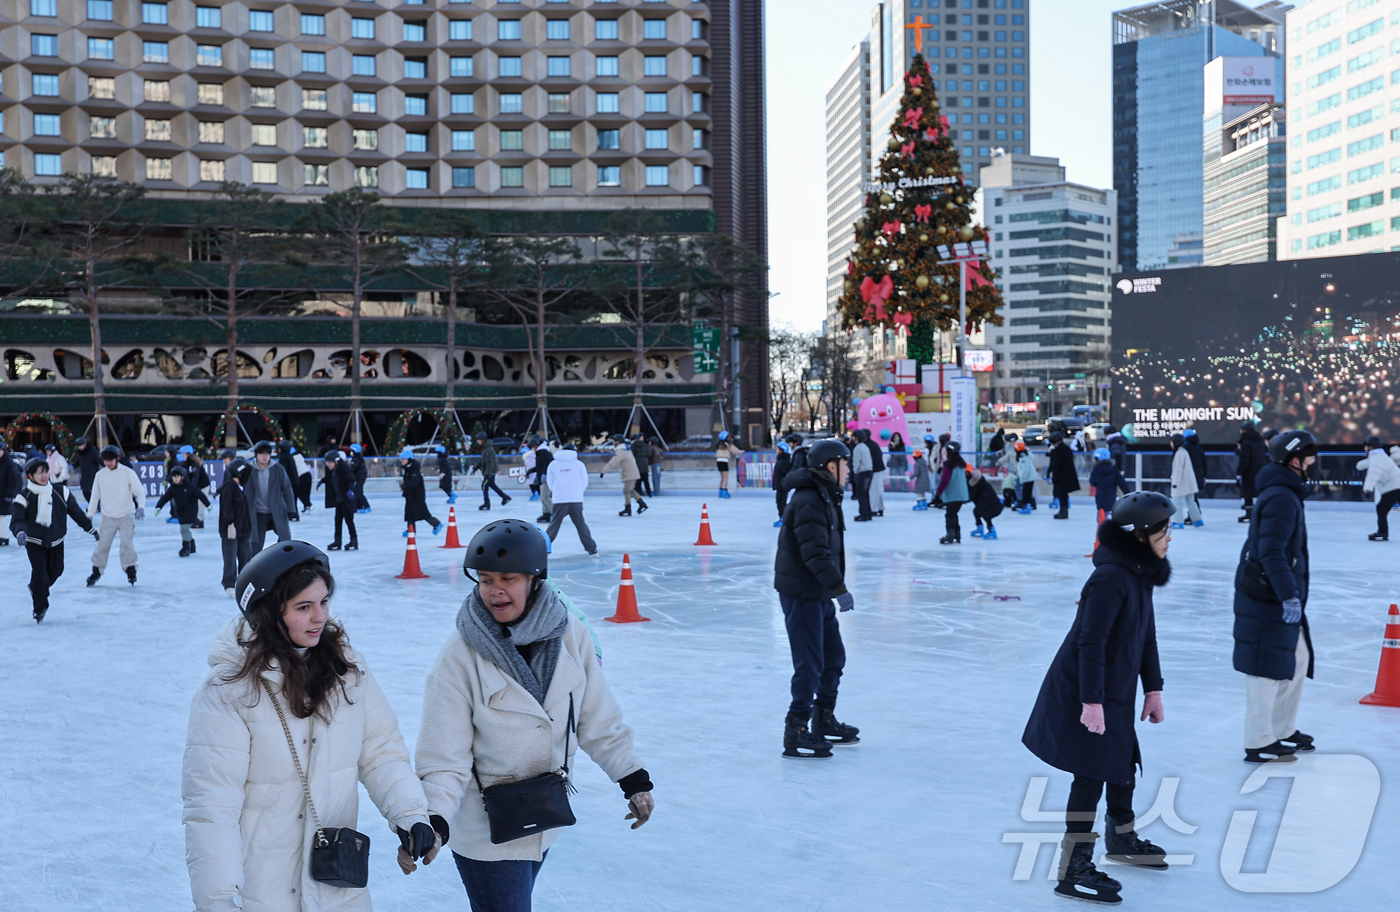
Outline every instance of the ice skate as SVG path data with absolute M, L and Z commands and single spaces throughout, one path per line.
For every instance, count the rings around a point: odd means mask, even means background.
M 48 608 L 35 608 L 33 611 L 33 617 L 36 623 L 42 623 L 46 615 Z
M 920 500 L 911 508 L 915 511 L 926 511 L 928 508 L 928 503 L 924 500 Z
M 446 500 L 446 503 L 450 505 L 455 504 L 457 497 L 455 492 L 451 493 Z
M 623 511 L 619 511 L 618 516 L 624 516 L 629 517 L 634 515 L 629 504 Z
M 196 540 L 192 538 L 189 542 L 189 550 L 188 552 L 191 556 L 197 552 Z
M 492 508 L 489 502 L 483 504 L 478 507 L 479 511 L 488 511 Z
M 1062 511 L 1057 513 L 1053 515 L 1053 519 L 1061 520 L 1065 520 L 1069 519 L 1068 513 L 1062 510 Z
M 783 757 L 804 759 L 822 759 L 831 757 L 831 748 L 825 739 L 818 737 L 808 730 L 807 719 L 803 716 L 789 712 L 786 717 L 783 741 Z
M 838 721 L 834 715 L 834 707 L 819 705 L 814 706 L 811 722 L 811 730 L 813 735 L 824 740 L 829 744 L 847 746 L 859 743 L 859 728 Z
M 204 522 L 199 520 L 198 520 L 192 525 L 192 529 L 199 530 L 204 529 Z M 304 509 L 310 509 L 308 506 Z
M 1172 522 L 1170 527 L 1175 530 L 1176 529 L 1184 529 L 1184 524 Z
M 333 542 L 326 547 L 326 551 L 338 551 L 342 550 L 342 544 L 339 542 Z
M 9 538 L 0 538 L 0 547 L 5 547 L 9 545 Z
M 358 551 L 359 549 L 358 543 L 356 540 L 352 539 L 344 548 L 345 551 Z
M 535 522 L 540 523 L 548 523 L 552 521 L 551 515 L 547 513 L 543 513 L 538 517 L 536 518 Z
M 1246 748 L 1246 754 L 1245 761 L 1253 763 L 1278 762 L 1290 762 L 1296 760 L 1296 749 L 1279 741 L 1275 741 L 1271 744 L 1261 748 Z
M 773 525 L 774 528 L 780 528 L 783 523 L 781 518 L 780 518 L 774 522 Z
M 94 566 L 92 572 L 86 580 L 86 585 L 89 587 L 93 587 L 101 577 L 102 573 L 103 572 Z
M 1014 511 L 1021 515 L 1031 515 L 1032 511 L 1032 507 L 1027 506 Z
M 1203 520 L 1198 520 L 1193 523 L 1193 527 L 1200 528 L 1204 526 Z
M 226 597 L 231 598 L 235 598 L 235 591 L 231 588 L 225 588 L 224 593 Z
M 984 537 L 985 541 L 997 540 L 999 537 L 997 531 L 993 528 L 989 527 Z
M 939 539 L 939 543 L 944 545 L 955 544 L 960 544 L 960 535 L 948 534 Z
M 534 502 L 540 499 L 538 493 L 532 493 L 530 499 L 529 497 L 530 502 Z
M 1148 841 L 1143 839 L 1136 834 L 1133 821 L 1118 821 L 1110 815 L 1105 816 L 1105 858 L 1116 863 L 1156 870 L 1167 870 L 1166 851 Z
M 137 579 L 137 568 L 134 566 L 126 568 L 126 573 L 129 584 L 135 586 Z
M 1291 735 L 1281 738 L 1280 742 L 1293 747 L 1296 752 L 1309 752 L 1315 750 L 1314 737 L 1295 730 Z
M 1098 870 L 1092 860 L 1096 834 L 1068 834 L 1062 842 L 1062 856 L 1058 883 L 1054 890 L 1055 894 L 1062 897 L 1096 904 L 1117 905 L 1121 903 L 1121 883 Z
M 189 556 L 190 553 L 189 542 L 183 542 L 177 556 L 183 558 Z
M 970 533 L 970 536 L 976 538 L 980 538 L 984 537 L 984 531 L 980 525 Z
M 1384 535 L 1378 532 L 1369 535 L 1367 540 L 1374 541 L 1388 541 L 1388 535 Z
M 638 505 L 637 514 L 639 515 L 647 511 L 649 508 L 645 501 L 644 501 L 639 498 L 637 499 Z
M 443 523 L 439 522 L 438 524 L 434 526 L 431 533 L 435 536 L 439 534 L 445 526 Z

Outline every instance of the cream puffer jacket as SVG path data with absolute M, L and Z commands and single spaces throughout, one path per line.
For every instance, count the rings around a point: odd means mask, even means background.
M 308 865 L 315 829 L 278 715 L 262 686 L 256 687 L 256 703 L 248 683 L 219 683 L 240 664 L 248 631 L 243 619 L 234 619 L 220 631 L 207 658 L 212 670 L 193 699 L 183 764 L 182 788 L 188 871 L 197 912 L 370 912 L 369 890 L 337 888 L 312 880 Z M 428 822 L 427 805 L 393 712 L 361 656 L 351 653 L 351 660 L 365 673 L 346 675 L 349 705 L 338 696 L 330 721 L 295 718 L 280 694 L 281 674 L 274 669 L 264 674 L 283 707 L 322 827 L 356 827 L 359 807 L 358 782 L 363 782 L 372 801 L 389 822 L 390 836 L 371 834 L 372 852 L 394 854 L 400 846 L 395 831 Z
M 484 786 L 531 778 L 563 767 L 570 696 L 574 704 L 576 731 L 569 739 L 569 768 L 573 770 L 575 749 L 581 747 L 615 783 L 643 767 L 633 753 L 632 730 L 623 721 L 621 710 L 606 681 L 586 625 L 571 615 L 556 670 L 542 707 L 519 682 L 477 652 L 454 630 L 428 675 L 415 761 L 432 813 L 450 821 L 450 849 L 467 858 L 484 861 L 541 859 L 559 833 L 558 829 L 493 846 L 481 795 L 472 774 L 474 764 Z

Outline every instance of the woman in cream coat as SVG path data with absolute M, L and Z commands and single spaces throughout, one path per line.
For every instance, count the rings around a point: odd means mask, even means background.
M 352 650 L 327 612 L 333 584 L 325 554 L 305 542 L 287 541 L 258 553 L 240 573 L 235 588 L 244 617 L 231 621 L 219 633 L 209 655 L 210 673 L 192 701 L 182 780 L 188 869 L 196 912 L 367 912 L 372 908 L 368 890 L 329 886 L 312 879 L 309 862 L 316 829 L 278 712 L 262 683 L 269 685 L 285 717 L 322 827 L 357 827 L 360 781 L 408 852 L 400 854 L 405 873 L 413 867 L 409 858 L 435 857 L 436 845 L 421 785 L 414 772 L 394 714 L 362 657 Z
M 1184 528 L 1185 524 L 1202 525 L 1200 508 L 1196 496 L 1199 491 L 1194 470 L 1190 460 L 1190 455 L 1184 444 L 1184 435 L 1174 434 L 1171 438 L 1173 453 L 1171 468 L 1171 496 L 1177 507 L 1177 512 L 1172 521 L 1171 528 L 1176 529 Z
M 574 765 L 574 748 L 581 747 L 622 790 L 634 829 L 646 822 L 653 808 L 649 776 L 633 752 L 632 735 L 602 673 L 587 626 L 569 613 L 557 591 L 547 583 L 547 540 L 533 524 L 510 519 L 488 523 L 469 543 L 463 570 L 480 575 L 458 614 L 457 626 L 428 676 L 415 760 L 436 826 L 440 815 L 450 824 L 450 832 L 437 834 L 450 846 L 474 912 L 529 912 L 534 881 L 558 830 L 548 830 L 500 844 L 491 843 L 489 822 L 474 774 L 485 787 L 532 778 Z M 572 706 L 575 728 L 567 731 Z

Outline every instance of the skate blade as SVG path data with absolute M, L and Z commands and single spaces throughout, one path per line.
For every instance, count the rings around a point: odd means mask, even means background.
M 826 738 L 827 744 L 831 746 L 853 746 L 860 743 L 860 739 L 857 737 L 846 740 L 839 740 L 831 738 Z
M 831 751 L 821 752 L 811 751 L 804 753 L 796 749 L 790 751 L 784 749 L 783 757 L 790 759 L 826 759 L 832 756 Z
M 1159 858 L 1150 861 L 1145 859 L 1141 860 L 1134 860 L 1136 856 L 1106 855 L 1102 857 L 1107 861 L 1127 867 L 1132 867 L 1150 870 L 1168 870 L 1169 866 L 1167 862 Z
M 1086 894 L 1075 891 L 1071 888 L 1066 891 L 1057 886 L 1053 892 L 1057 896 L 1067 899 L 1080 901 L 1093 904 L 1110 905 L 1119 905 L 1122 901 L 1121 895 L 1117 893 L 1110 893 Z

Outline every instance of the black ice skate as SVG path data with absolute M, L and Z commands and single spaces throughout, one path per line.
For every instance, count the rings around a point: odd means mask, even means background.
M 831 746 L 823 739 L 808 731 L 807 720 L 804 716 L 789 712 L 786 717 L 783 744 L 783 757 L 810 759 L 822 759 L 831 757 Z
M 1068 834 L 1062 842 L 1062 857 L 1058 883 L 1054 890 L 1055 894 L 1065 898 L 1106 905 L 1117 905 L 1121 903 L 1121 883 L 1098 870 L 1092 860 L 1096 834 Z
M 510 502 L 512 498 L 508 495 L 503 495 L 502 497 L 501 506 L 505 506 Z
M 182 544 L 178 556 L 182 558 L 189 556 L 190 552 L 190 542 L 182 542 Z
M 1246 749 L 1246 762 L 1256 763 L 1293 761 L 1297 759 L 1295 755 L 1295 748 L 1284 744 L 1280 741 L 1276 741 L 1271 744 L 1262 748 Z
M 192 538 L 189 542 L 189 551 L 188 553 L 192 555 L 196 553 L 197 549 L 195 539 Z
M 126 568 L 126 573 L 129 583 L 134 586 L 137 580 L 137 569 L 134 565 L 130 567 Z
M 551 514 L 545 513 L 539 516 L 534 522 L 541 523 L 546 523 L 551 522 Z
M 637 499 L 638 505 L 637 514 L 639 515 L 645 512 L 649 508 L 645 501 L 644 501 L 639 498 Z
M 1282 743 L 1292 746 L 1296 752 L 1309 752 L 1315 750 L 1314 737 L 1295 730 L 1292 734 L 1280 739 Z
M 619 511 L 618 516 L 625 516 L 629 517 L 633 515 L 630 504 L 623 511 Z
M 1136 834 L 1133 821 L 1120 821 L 1106 814 L 1105 823 L 1106 833 L 1105 838 L 1106 858 L 1116 863 L 1135 866 L 1155 870 L 1167 870 L 1166 851 L 1141 838 Z
M 1388 535 L 1384 535 L 1378 532 L 1368 535 L 1368 540 L 1373 541 L 1388 541 Z
M 960 534 L 949 534 L 939 539 L 939 543 L 944 545 L 953 544 L 960 544 Z
M 96 567 L 93 567 L 92 572 L 86 580 L 86 585 L 89 587 L 93 587 L 100 578 L 102 574 L 102 571 Z
M 36 623 L 42 623 L 46 615 L 48 608 L 35 608 L 33 611 L 33 617 Z
M 349 551 L 358 551 L 359 547 L 357 541 L 352 539 L 346 546 L 344 550 Z
M 339 542 L 333 542 L 327 546 L 326 551 L 338 551 L 342 550 L 342 544 Z
M 834 707 L 818 704 L 814 707 L 811 722 L 811 730 L 814 735 L 832 745 L 847 746 L 859 743 L 859 728 L 839 722 L 834 715 Z

